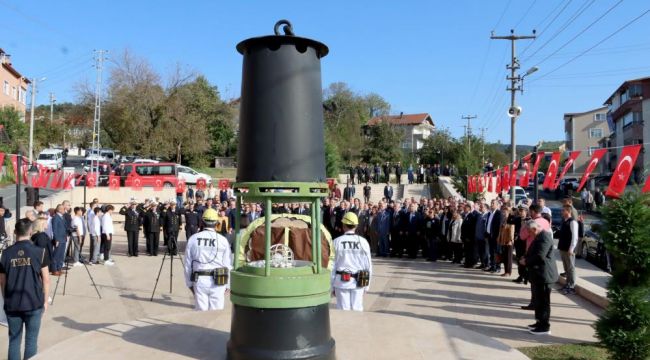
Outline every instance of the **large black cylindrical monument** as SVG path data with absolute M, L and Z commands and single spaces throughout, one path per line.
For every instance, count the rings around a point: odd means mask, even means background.
M 335 360 L 335 343 L 331 336 L 329 319 L 330 281 L 329 259 L 331 246 L 329 235 L 321 225 L 320 200 L 328 194 L 325 179 L 325 166 L 320 59 L 328 53 L 328 48 L 321 42 L 294 36 L 290 23 L 282 19 L 275 25 L 275 35 L 248 39 L 238 44 L 236 49 L 244 56 L 241 94 L 237 180 L 233 187 L 237 197 L 237 213 L 241 212 L 242 202 L 255 202 L 263 204 L 265 216 L 251 223 L 245 230 L 240 231 L 239 217 L 235 218 L 236 233 L 233 270 L 231 274 L 231 299 L 233 306 L 230 341 L 227 348 L 229 360 Z M 273 203 L 308 203 L 312 210 L 311 215 L 271 214 Z M 281 26 L 285 34 L 280 36 Z

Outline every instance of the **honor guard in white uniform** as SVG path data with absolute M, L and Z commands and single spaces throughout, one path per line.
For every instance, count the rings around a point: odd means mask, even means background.
M 335 256 L 335 260 L 332 275 L 332 285 L 334 294 L 336 298 L 336 305 L 337 309 L 359 311 L 363 311 L 363 293 L 369 289 L 370 280 L 372 272 L 371 254 L 369 245 L 366 239 L 356 234 L 355 229 L 358 224 L 358 216 L 352 212 L 348 212 L 343 217 L 342 222 L 344 234 L 333 241 Z
M 195 302 L 195 310 L 201 311 L 212 310 L 220 310 L 224 308 L 224 302 L 225 293 L 229 288 L 229 273 L 232 268 L 232 255 L 229 243 L 226 238 L 215 231 L 218 215 L 215 209 L 208 209 L 202 214 L 206 229 L 193 235 L 188 239 L 185 252 L 184 273 L 186 284 L 194 294 Z

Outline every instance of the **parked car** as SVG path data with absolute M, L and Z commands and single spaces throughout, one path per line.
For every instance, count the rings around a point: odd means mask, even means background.
M 575 177 L 566 177 L 562 179 L 561 179 L 559 183 L 559 187 L 558 187 L 563 193 L 567 193 L 568 190 L 575 190 L 577 189 L 579 185 L 580 179 L 579 179 Z
M 101 167 L 103 165 L 108 163 L 105 158 L 99 155 L 95 154 L 87 157 L 82 161 L 83 170 L 89 172 L 90 170 L 91 164 Z
M 529 193 L 525 191 L 526 190 L 519 186 L 515 186 L 514 188 L 515 192 L 515 200 L 514 204 L 517 206 L 522 202 L 524 202 L 528 200 Z
M 132 172 L 136 173 L 142 181 L 141 186 L 155 186 L 156 180 L 160 180 L 162 187 L 172 187 L 177 185 L 177 175 L 176 164 L 172 163 L 128 163 L 126 164 L 122 164 L 123 170 L 121 176 L 121 183 L 125 186 L 133 186 L 132 179 L 134 178 L 129 176 Z
M 611 273 L 611 263 L 603 241 L 600 235 L 602 228 L 602 224 L 598 222 L 591 223 L 590 230 L 585 231 L 584 236 L 580 239 L 576 249 L 576 257 L 585 259 L 591 262 L 595 265 Z
M 57 170 L 62 169 L 63 165 L 63 151 L 60 149 L 46 149 L 40 152 L 37 160 L 37 164 L 44 167 Z
M 141 158 L 137 158 L 132 161 L 134 163 L 159 163 L 160 161 L 152 159 Z
M 186 184 L 196 184 L 198 179 L 202 178 L 206 180 L 206 184 L 210 184 L 212 181 L 211 176 L 203 173 L 200 173 L 189 167 L 181 165 L 177 165 L 177 176 L 179 180 L 184 180 Z

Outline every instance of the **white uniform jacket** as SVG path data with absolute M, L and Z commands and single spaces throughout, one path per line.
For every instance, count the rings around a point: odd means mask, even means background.
M 226 238 L 219 234 L 213 229 L 208 228 L 193 235 L 188 239 L 185 252 L 184 270 L 185 282 L 188 288 L 194 286 L 210 287 L 214 286 L 213 278 L 209 276 L 199 276 L 196 282 L 191 282 L 191 276 L 194 271 L 207 271 L 219 268 L 227 268 L 232 271 L 232 254 L 230 245 Z M 230 282 L 230 276 L 228 282 L 225 288 L 229 288 Z
M 370 281 L 372 281 L 372 265 L 370 248 L 366 239 L 354 233 L 354 231 L 350 231 L 333 240 L 333 244 L 335 256 L 334 265 L 332 271 L 332 287 L 342 289 L 357 289 L 356 279 L 354 278 L 347 282 L 341 281 L 341 275 L 336 274 L 337 271 L 344 271 L 354 273 L 365 270 L 370 272 Z M 368 290 L 369 286 L 364 289 Z

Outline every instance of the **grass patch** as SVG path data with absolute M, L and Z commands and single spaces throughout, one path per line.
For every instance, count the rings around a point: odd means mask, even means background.
M 235 180 L 237 168 L 197 168 L 196 171 L 202 173 L 209 175 L 214 179 L 226 179 Z
M 599 344 L 595 343 L 586 343 L 582 344 L 569 344 L 521 348 L 517 349 L 533 360 L 606 360 L 610 359 L 607 350 Z

